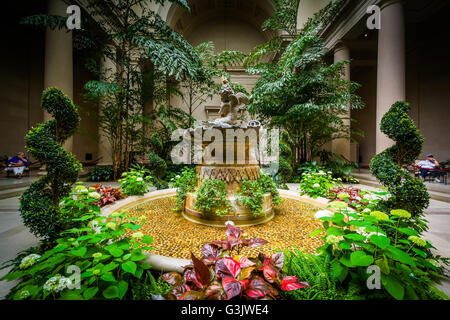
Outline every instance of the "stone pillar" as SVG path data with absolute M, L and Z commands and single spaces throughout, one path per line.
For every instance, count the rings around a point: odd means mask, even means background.
M 56 87 L 63 91 L 67 96 L 73 99 L 73 58 L 72 33 L 68 32 L 64 29 L 60 30 L 56 30 L 46 29 L 45 50 L 44 88 Z M 48 0 L 48 14 L 67 16 L 66 10 L 68 5 L 61 0 Z M 73 152 L 73 137 L 67 140 L 64 146 L 68 151 Z M 50 120 L 51 116 L 44 110 L 44 121 Z
M 98 131 L 99 141 L 98 150 L 99 158 L 101 158 L 98 163 L 98 165 L 113 165 L 112 156 L 112 148 L 111 144 L 102 128 L 101 128 L 99 123 Z M 116 71 L 116 67 L 113 61 L 105 57 L 105 59 L 102 63 L 102 67 L 104 72 L 106 72 L 106 77 L 109 78 Z M 101 109 L 99 109 L 99 116 L 101 116 Z
M 381 7 L 381 29 L 379 30 L 378 43 L 377 95 L 376 126 L 376 153 L 379 153 L 393 144 L 393 141 L 380 131 L 380 125 L 383 115 L 388 111 L 392 104 L 398 101 L 403 101 L 406 99 L 405 80 L 405 27 L 403 5 L 401 1 L 397 0 L 391 0 L 389 1 L 383 1 Z
M 336 139 L 331 142 L 331 151 L 336 154 L 340 154 L 348 160 L 351 161 L 351 155 L 350 140 L 346 139 Z M 350 60 L 350 51 L 347 45 L 342 42 L 338 42 L 334 50 L 334 61 L 335 63 L 346 60 Z M 351 65 L 347 64 L 344 70 L 343 79 L 350 81 L 350 66 Z M 344 124 L 350 129 L 351 122 L 349 121 L 350 115 L 350 110 L 349 108 L 345 117 Z

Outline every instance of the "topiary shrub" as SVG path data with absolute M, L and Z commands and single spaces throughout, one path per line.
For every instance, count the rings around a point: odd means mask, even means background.
M 66 229 L 73 217 L 62 213 L 59 206 L 61 198 L 69 194 L 72 186 L 77 181 L 78 173 L 82 167 L 72 154 L 62 148 L 62 144 L 75 133 L 81 121 L 76 107 L 70 98 L 57 88 L 49 88 L 43 91 L 41 105 L 54 118 L 31 129 L 25 138 L 26 147 L 29 153 L 35 157 L 40 163 L 46 166 L 47 175 L 30 185 L 20 198 L 20 211 L 24 223 L 34 235 L 50 240 L 56 239 L 60 232 Z
M 429 195 L 425 186 L 420 180 L 411 176 L 406 169 L 407 166 L 413 164 L 420 154 L 422 150 L 423 138 L 414 123 L 408 115 L 410 108 L 408 103 L 404 102 L 396 102 L 382 118 L 380 128 L 380 130 L 397 143 L 380 153 L 373 158 L 370 165 L 370 171 L 388 190 L 392 194 L 389 199 L 380 203 L 386 210 L 399 209 L 404 209 L 411 213 L 414 219 L 414 228 L 419 231 L 423 231 L 427 229 L 426 223 L 422 218 L 424 209 L 428 207 L 429 203 Z
M 150 169 L 154 175 L 158 180 L 162 180 L 166 174 L 167 165 L 165 161 L 162 156 L 163 152 L 163 145 L 161 140 L 158 135 L 158 134 L 154 133 L 150 138 L 151 150 L 149 154 L 150 165 Z

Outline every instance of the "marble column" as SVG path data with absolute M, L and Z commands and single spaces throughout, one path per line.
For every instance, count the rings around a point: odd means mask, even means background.
M 57 87 L 72 99 L 73 99 L 73 58 L 72 33 L 68 32 L 64 29 L 60 30 L 56 30 L 46 29 L 45 50 L 44 88 Z M 48 14 L 67 16 L 66 10 L 68 5 L 61 0 L 48 0 Z M 71 152 L 73 151 L 73 138 L 70 138 L 64 145 L 65 149 Z M 44 121 L 50 120 L 51 116 L 44 110 Z
M 340 154 L 348 160 L 351 160 L 351 154 L 350 139 L 336 139 L 331 142 L 331 151 L 336 154 Z M 334 61 L 335 63 L 346 60 L 350 60 L 350 51 L 348 47 L 345 43 L 341 41 L 336 46 L 334 50 Z M 351 65 L 347 64 L 344 70 L 343 79 L 350 81 L 350 66 Z M 343 120 L 345 125 L 350 129 L 351 122 L 349 121 L 350 115 L 350 108 L 344 117 L 348 119 Z
M 382 1 L 381 6 L 381 29 L 379 30 L 378 41 L 377 97 L 376 124 L 376 153 L 379 153 L 394 143 L 380 130 L 380 123 L 383 116 L 389 109 L 394 102 L 406 100 L 405 79 L 405 30 L 404 11 L 402 1 L 396 0 L 390 1 Z

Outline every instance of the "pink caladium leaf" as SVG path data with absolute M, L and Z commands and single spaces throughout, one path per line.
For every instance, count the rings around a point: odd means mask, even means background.
M 231 277 L 227 277 L 222 279 L 222 285 L 227 295 L 227 299 L 229 300 L 235 297 L 240 295 L 242 291 L 242 284 L 238 281 L 235 279 Z
M 166 273 L 161 276 L 169 285 L 175 286 L 180 285 L 184 283 L 183 277 L 178 273 L 176 272 L 168 272 L 170 273 Z
M 242 233 L 242 230 L 236 227 L 231 224 L 227 224 L 226 235 L 227 233 L 228 239 L 239 239 Z
M 219 246 L 213 243 L 207 243 L 203 245 L 201 251 L 205 259 L 212 261 L 219 259 L 220 256 L 222 252 L 219 250 Z
M 185 284 L 181 284 L 183 285 L 174 286 L 171 290 L 168 295 L 169 300 L 179 300 L 182 295 L 186 292 L 191 290 L 189 286 Z
M 274 283 L 275 281 L 279 276 L 279 271 L 275 269 L 272 265 L 268 264 L 266 264 L 263 268 L 263 274 L 266 281 L 270 283 Z
M 274 297 L 278 295 L 278 291 L 268 283 L 263 280 L 259 278 L 254 278 L 250 283 L 246 292 L 248 297 L 255 299 L 259 299 L 263 298 L 267 296 Z
M 254 238 L 247 240 L 247 243 L 248 247 L 257 247 L 269 243 L 265 240 L 260 238 Z
M 217 278 L 222 278 L 229 277 L 236 278 L 239 273 L 240 273 L 241 269 L 239 263 L 232 259 L 228 257 L 226 257 L 216 262 L 215 271 Z
M 208 268 L 202 261 L 195 257 L 193 253 L 191 251 L 191 258 L 193 262 L 196 278 L 198 281 L 198 283 L 194 282 L 199 288 L 202 288 L 210 283 L 211 279 L 210 280 L 211 276 L 209 269 Z
M 299 282 L 299 280 L 294 276 L 286 276 L 282 281 L 282 290 L 287 291 L 291 291 L 306 287 L 310 287 L 310 285 L 308 283 L 304 282 Z
M 284 254 L 283 252 L 280 252 L 273 254 L 270 259 L 270 263 L 275 267 L 281 270 L 283 268 L 284 260 Z
M 241 256 L 239 260 L 239 264 L 242 270 L 243 269 L 256 265 L 257 264 L 249 260 L 246 256 Z

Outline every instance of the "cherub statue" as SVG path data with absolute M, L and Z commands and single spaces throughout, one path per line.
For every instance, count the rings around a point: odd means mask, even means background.
M 222 87 L 220 92 L 221 100 L 221 107 L 219 113 L 220 117 L 211 123 L 218 124 L 225 124 L 232 125 L 237 123 L 238 111 L 245 110 L 245 104 L 249 104 L 249 99 L 245 94 L 241 93 L 235 93 L 229 84 L 226 78 L 222 77 L 221 81 L 222 83 Z

